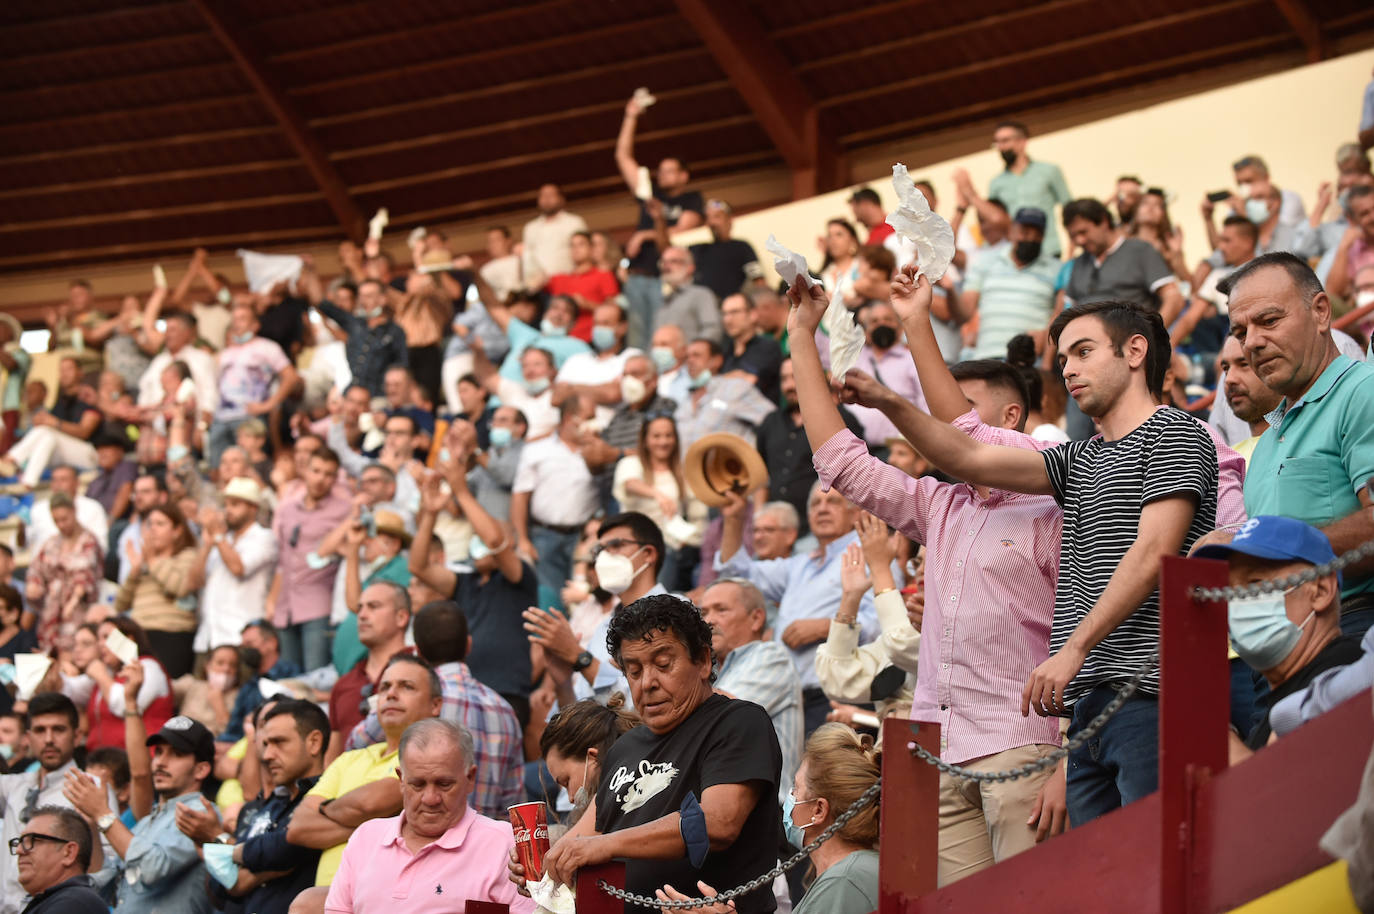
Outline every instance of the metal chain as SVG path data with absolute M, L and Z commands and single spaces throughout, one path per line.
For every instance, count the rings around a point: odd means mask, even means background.
M 1328 576 L 1356 562 L 1374 555 L 1374 540 L 1371 540 L 1324 564 L 1312 567 L 1283 578 L 1258 582 L 1242 587 L 1194 588 L 1191 596 L 1196 600 L 1206 602 L 1217 602 L 1233 599 L 1251 598 L 1279 591 L 1284 591 L 1316 579 Z
M 661 901 L 652 897 L 640 895 L 612 886 L 604 880 L 598 880 L 598 887 L 613 897 L 629 903 L 651 908 L 683 909 L 723 903 L 754 891 L 773 882 L 781 874 L 797 865 L 866 807 L 876 800 L 881 791 L 881 780 L 871 786 L 811 842 L 786 861 L 782 861 L 773 869 L 735 888 L 722 892 L 711 898 L 700 897 L 674 901 Z
M 1095 736 L 1107 722 L 1136 691 L 1146 675 L 1157 666 L 1159 655 L 1157 649 L 1125 684 L 1118 688 L 1118 694 L 1078 733 L 1067 741 L 1062 747 L 1056 748 L 1043 758 L 1005 771 L 977 771 L 946 762 L 915 743 L 909 743 L 908 747 L 912 754 L 934 766 L 943 773 L 966 780 L 989 783 L 1004 782 L 1024 778 L 1055 765 Z

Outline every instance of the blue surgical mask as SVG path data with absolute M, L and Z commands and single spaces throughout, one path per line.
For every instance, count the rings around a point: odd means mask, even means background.
M 1289 655 L 1299 642 L 1302 630 L 1315 613 L 1310 613 L 1301 625 L 1294 624 L 1288 617 L 1286 611 L 1286 597 L 1292 590 L 1253 597 L 1228 600 L 1228 621 L 1231 640 L 1236 653 L 1252 668 L 1261 671 L 1275 668 Z
M 469 555 L 469 559 L 473 561 L 479 561 L 491 554 L 491 550 L 480 537 L 475 535 L 470 539 L 468 549 Z
M 793 823 L 793 815 L 797 802 L 792 792 L 790 790 L 784 800 L 782 812 L 782 820 L 788 842 L 799 849 L 806 845 L 803 828 Z
M 712 374 L 709 369 L 705 369 L 697 375 L 691 377 L 689 381 L 689 389 L 694 390 L 702 388 L 710 381 Z
M 0 744 L 0 758 L 8 762 L 13 757 L 14 747 L 8 744 Z
M 530 380 L 523 381 L 526 390 L 530 395 L 537 396 L 543 393 L 550 385 L 550 381 L 547 377 Z
M 676 358 L 672 348 L 657 346 L 651 349 L 650 356 L 657 369 L 660 374 L 665 373 L 673 369 L 676 362 Z
M 204 858 L 207 871 L 216 881 L 228 888 L 232 888 L 236 883 L 238 878 L 239 866 L 232 861 L 233 845 L 213 843 L 203 845 Z
M 446 464 L 451 458 L 451 452 L 446 448 L 441 448 L 439 455 L 439 461 Z
M 603 352 L 611 349 L 615 346 L 616 340 L 614 328 L 605 326 L 596 326 L 592 328 L 591 341 L 594 348 L 599 352 Z
M 512 433 L 509 428 L 501 427 L 490 428 L 489 440 L 492 447 L 501 448 L 507 447 L 511 444 L 512 438 Z
M 227 306 L 232 302 L 232 294 L 227 286 L 221 286 L 216 293 L 216 297 L 220 304 Z
M 1248 199 L 1245 205 L 1245 215 L 1249 220 L 1258 225 L 1264 223 L 1270 217 L 1270 210 L 1268 202 L 1262 199 Z
M 568 331 L 567 327 L 555 325 L 547 317 L 541 320 L 540 327 L 540 331 L 542 335 L 552 337 L 559 337 L 566 336 Z
M 251 332 L 247 332 L 242 334 L 231 335 L 230 340 L 233 344 L 241 345 L 251 341 L 254 338 L 255 334 Z

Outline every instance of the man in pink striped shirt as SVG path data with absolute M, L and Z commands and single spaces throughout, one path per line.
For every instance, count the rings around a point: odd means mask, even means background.
M 1060 744 L 1060 726 L 1055 718 L 1023 717 L 1018 699 L 1028 675 L 1047 658 L 1059 563 L 1062 512 L 1053 498 L 911 477 L 869 454 L 863 442 L 845 428 L 828 390 L 812 332 L 793 332 L 793 364 L 804 423 L 814 451 L 814 463 L 821 481 L 926 546 L 925 611 L 912 718 L 941 723 L 943 759 L 979 770 L 1007 770 L 1041 758 Z M 1065 826 L 1065 784 L 1062 765 L 1004 784 L 983 784 L 941 776 L 939 878 L 945 885 L 1030 847 Z M 1018 441 L 1028 410 L 1024 388 L 1014 368 L 987 359 L 962 370 L 958 385 L 971 408 L 955 425 L 967 431 L 980 424 L 1015 430 L 1006 437 Z

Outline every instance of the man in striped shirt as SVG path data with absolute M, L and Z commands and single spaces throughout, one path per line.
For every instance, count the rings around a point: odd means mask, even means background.
M 1215 447 L 1200 426 L 1180 410 L 1156 408 L 1167 362 L 1167 332 L 1158 314 L 1132 303 L 1105 301 L 1080 306 L 1057 317 L 1049 329 L 1069 391 L 1086 414 L 1098 420 L 1101 436 L 1040 452 L 981 443 L 852 374 L 846 380 L 846 399 L 860 399 L 885 410 L 905 436 L 941 469 L 971 483 L 1054 497 L 1065 512 L 1049 657 L 1030 674 L 1021 694 L 1021 713 L 1070 717 L 1069 736 L 1081 731 L 1115 695 L 1117 688 L 1148 662 L 1159 640 L 1158 566 L 1164 554 L 1185 554 L 1192 542 L 1215 525 L 1218 469 Z M 1068 815 L 1076 826 L 1146 795 L 1158 787 L 1158 672 L 1147 673 L 1137 694 L 1106 723 L 1093 742 L 1068 756 Z M 794 341 L 818 320 L 826 302 L 798 287 L 792 290 Z M 903 274 L 894 281 L 893 300 L 928 299 L 929 282 Z
M 1042 250 L 1047 219 L 1044 212 L 1034 207 L 1023 207 L 1016 212 L 1009 234 L 1010 247 L 989 253 L 974 260 L 966 275 L 963 290 L 956 303 L 956 318 L 960 324 L 979 317 L 975 359 L 1005 358 L 1008 340 L 1019 334 L 1040 332 L 1047 324 L 1053 309 L 1056 280 L 1060 263 Z
M 814 462 L 821 481 L 926 546 L 925 605 L 912 718 L 940 723 L 942 759 L 982 771 L 1007 770 L 1041 758 L 1060 744 L 1060 727 L 1055 719 L 1022 716 L 1016 697 L 1030 672 L 1047 659 L 1059 562 L 1061 510 L 1052 497 L 913 478 L 868 453 L 861 440 L 843 426 L 807 334 L 804 342 L 794 345 L 793 357 L 804 423 L 815 452 Z M 1065 827 L 1063 767 L 1054 766 L 1031 777 L 1000 784 L 980 784 L 946 775 L 941 776 L 939 882 L 946 885 L 1027 849 Z M 945 367 L 927 318 L 920 338 L 928 345 L 941 382 L 969 409 L 955 424 L 966 432 L 986 422 L 1016 447 L 1031 448 L 1030 437 L 1020 434 L 1029 408 L 1019 374 L 1004 362 L 985 360 L 956 366 L 957 383 Z M 906 331 L 915 339 L 914 321 Z

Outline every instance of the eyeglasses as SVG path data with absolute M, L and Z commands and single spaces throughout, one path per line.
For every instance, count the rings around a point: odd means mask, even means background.
M 590 554 L 593 563 L 602 552 L 618 550 L 628 545 L 640 546 L 641 547 L 647 544 L 630 539 L 615 538 L 604 543 L 599 543 L 591 547 Z
M 26 854 L 32 852 L 37 841 L 46 841 L 61 844 L 74 843 L 65 838 L 39 833 L 26 833 L 8 841 L 9 854 L 17 856 L 21 850 Z

